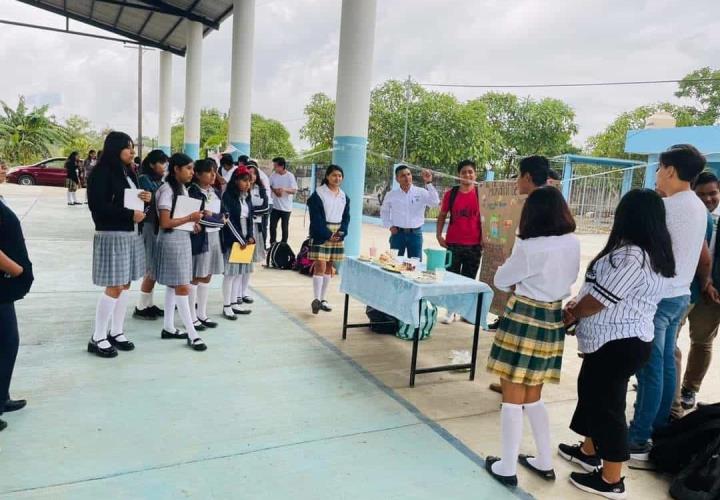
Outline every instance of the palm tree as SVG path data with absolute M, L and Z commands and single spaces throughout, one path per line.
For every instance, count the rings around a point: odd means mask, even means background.
M 64 128 L 56 122 L 52 116 L 47 116 L 48 109 L 47 105 L 29 110 L 26 105 L 24 96 L 21 96 L 16 109 L 13 109 L 3 101 L 0 102 L 4 116 L 0 116 L 0 156 L 10 163 L 25 164 L 50 155 L 50 146 L 61 143 L 66 139 Z

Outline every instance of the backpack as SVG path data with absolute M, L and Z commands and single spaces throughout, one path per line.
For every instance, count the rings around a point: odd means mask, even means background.
M 657 430 L 653 434 L 653 447 L 650 453 L 650 458 L 660 472 L 678 473 L 689 465 L 696 457 L 704 451 L 708 443 L 715 441 L 720 435 L 720 403 L 703 406 L 667 426 Z
M 674 478 L 670 488 L 670 496 L 677 500 L 710 500 L 720 498 L 720 436 L 718 436 L 697 455 L 693 461 Z
M 311 239 L 306 239 L 302 244 L 300 249 L 297 255 L 294 266 L 294 270 L 299 272 L 301 274 L 310 276 L 313 262 L 309 257 L 311 243 Z
M 438 308 L 425 299 L 421 299 L 421 313 L 419 330 L 419 339 L 423 340 L 430 337 L 432 330 L 437 322 Z M 416 328 L 409 324 L 399 321 L 398 322 L 399 325 L 396 334 L 396 336 L 404 340 L 413 340 Z
M 295 255 L 290 246 L 286 243 L 281 242 L 277 242 L 272 244 L 266 256 L 266 266 L 270 268 L 289 270 L 293 269 L 295 262 Z
M 367 306 L 366 309 L 366 314 L 370 322 L 370 330 L 375 333 L 393 335 L 397 333 L 399 321 L 396 318 L 374 308 Z

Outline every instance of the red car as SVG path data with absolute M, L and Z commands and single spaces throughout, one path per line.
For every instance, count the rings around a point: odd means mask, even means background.
M 7 174 L 7 181 L 13 183 L 24 185 L 65 186 L 66 172 L 64 165 L 67 158 L 61 157 L 57 157 L 44 160 L 33 165 L 16 167 Z

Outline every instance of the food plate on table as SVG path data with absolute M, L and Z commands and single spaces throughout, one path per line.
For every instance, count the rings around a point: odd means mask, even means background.
M 372 257 L 371 257 L 367 255 L 360 255 L 358 258 L 359 261 L 366 262 L 371 262 L 373 261 Z
M 424 274 L 421 274 L 412 279 L 414 280 L 413 281 L 419 284 L 430 284 L 438 282 L 436 278 L 437 277 Z
M 398 274 L 405 270 L 405 269 L 401 264 L 393 263 L 386 263 L 381 266 L 381 270 L 382 269 L 386 271 L 394 273 L 398 273 Z

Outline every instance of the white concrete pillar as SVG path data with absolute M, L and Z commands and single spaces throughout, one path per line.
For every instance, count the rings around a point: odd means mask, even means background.
M 343 0 L 342 6 L 334 136 L 333 162 L 343 168 L 345 173 L 343 188 L 351 201 L 350 211 L 351 219 L 345 244 L 346 253 L 351 256 L 359 256 L 361 240 L 363 195 L 364 197 L 367 140 L 376 17 L 376 0 Z
M 184 137 L 183 152 L 194 159 L 199 159 L 200 137 L 201 86 L 202 43 L 203 39 L 203 24 L 192 21 L 185 21 L 187 25 L 186 79 L 185 96 L 184 129 Z
M 160 51 L 159 69 L 160 73 L 159 78 L 159 113 L 158 136 L 158 147 L 164 151 L 169 156 L 171 152 L 171 118 L 172 78 L 172 53 L 165 51 Z
M 228 141 L 236 150 L 233 154 L 234 160 L 240 155 L 250 155 L 251 117 L 251 97 L 254 56 L 254 36 L 255 0 L 233 0 L 233 26 L 230 100 Z

